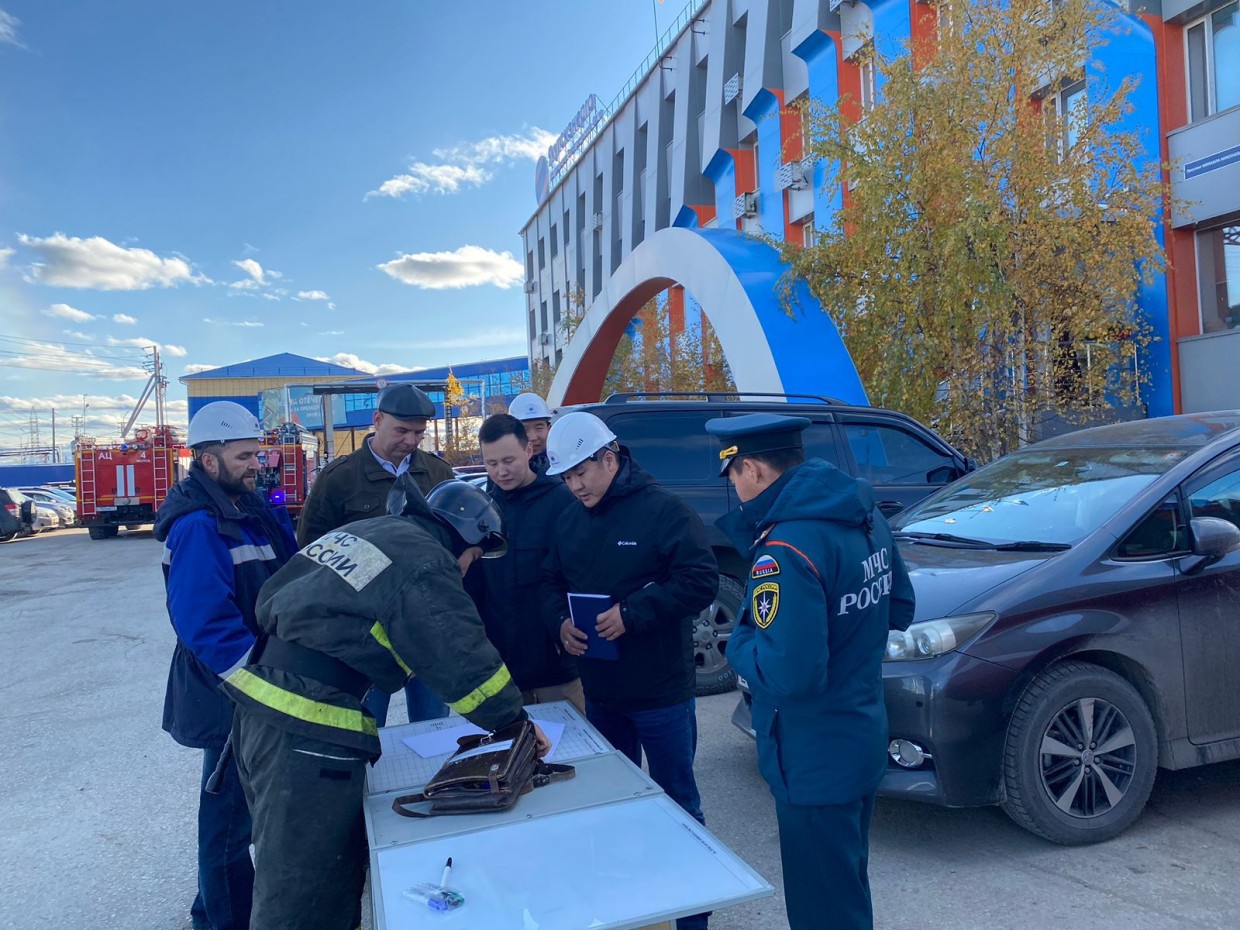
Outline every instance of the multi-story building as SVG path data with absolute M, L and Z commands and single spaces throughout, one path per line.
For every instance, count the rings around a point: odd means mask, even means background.
M 937 28 L 934 8 L 918 0 L 694 0 L 609 107 L 591 96 L 537 169 L 539 207 L 523 229 L 527 323 L 531 362 L 596 367 L 627 321 L 620 320 L 656 292 L 688 286 L 718 332 L 740 388 L 827 391 L 857 397 L 853 383 L 817 385 L 825 353 L 841 353 L 835 329 L 777 335 L 783 310 L 769 305 L 770 256 L 736 257 L 736 246 L 711 230 L 760 231 L 800 242 L 829 221 L 838 192 L 824 190 L 824 166 L 804 159 L 804 127 L 795 103 L 806 98 L 831 103 L 848 93 L 865 109 L 876 99 L 876 77 L 862 52 L 870 39 L 887 48 Z M 1128 125 L 1142 130 L 1152 160 L 1172 159 L 1172 195 L 1180 204 L 1161 230 L 1170 260 L 1167 272 L 1140 293 L 1139 303 L 1156 336 L 1145 360 L 1150 381 L 1143 400 L 1150 415 L 1240 405 L 1228 362 L 1240 352 L 1240 0 L 1137 0 L 1124 4 L 1128 30 L 1096 53 L 1107 75 L 1139 75 Z M 590 324 L 568 347 L 558 324 L 573 300 L 583 301 Z M 558 377 L 552 399 L 584 400 L 597 379 L 576 380 Z M 1070 109 L 1073 94 L 1090 94 L 1092 74 L 1054 105 Z M 820 363 L 807 368 L 793 357 L 812 345 Z M 661 249 L 641 249 L 658 235 Z

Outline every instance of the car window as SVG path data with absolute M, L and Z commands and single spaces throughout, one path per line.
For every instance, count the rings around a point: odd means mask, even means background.
M 920 438 L 902 429 L 873 423 L 844 422 L 843 429 L 857 465 L 857 475 L 876 485 L 946 485 L 958 475 L 954 458 L 932 447 Z
M 1172 494 L 1165 499 L 1126 536 L 1117 548 L 1116 553 L 1119 558 L 1132 559 L 1155 558 L 1186 550 L 1188 536 L 1182 517 L 1178 495 Z
M 1240 467 L 1220 477 L 1216 478 L 1197 490 L 1190 491 L 1188 495 L 1191 517 L 1214 517 L 1228 521 L 1240 528 Z
M 607 422 L 620 441 L 629 448 L 636 462 L 658 480 L 667 482 L 684 481 L 698 482 L 718 475 L 718 444 L 705 430 L 705 423 L 713 414 L 706 411 L 663 411 L 647 413 L 627 413 L 611 417 Z
M 803 431 L 802 437 L 806 458 L 821 458 L 836 466 L 841 467 L 839 452 L 836 442 L 833 424 L 814 422 Z

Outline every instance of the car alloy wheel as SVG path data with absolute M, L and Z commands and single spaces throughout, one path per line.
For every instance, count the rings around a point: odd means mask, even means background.
M 1009 722 L 1002 767 L 1003 808 L 1018 825 L 1056 843 L 1075 845 L 1098 842 L 1117 836 L 1139 816 L 1152 790 L 1158 762 L 1157 732 L 1150 711 L 1134 685 L 1112 670 L 1081 661 L 1065 660 L 1048 667 L 1038 674 L 1019 697 Z
M 737 677 L 725 658 L 726 644 L 736 624 L 744 594 L 744 588 L 730 576 L 720 575 L 718 592 L 714 601 L 695 618 L 693 625 L 693 637 L 695 672 L 695 693 L 700 696 L 722 693 L 733 690 Z
M 1041 755 L 1042 785 L 1059 809 L 1073 816 L 1091 818 L 1107 813 L 1120 804 L 1132 783 L 1135 766 L 1135 735 L 1127 719 L 1119 709 L 1107 701 L 1093 697 L 1080 699 L 1070 704 L 1053 717 L 1042 738 Z

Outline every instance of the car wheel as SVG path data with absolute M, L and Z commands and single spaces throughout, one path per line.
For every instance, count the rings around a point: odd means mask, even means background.
M 736 687 L 736 675 L 726 660 L 726 643 L 736 624 L 745 590 L 734 578 L 720 574 L 718 592 L 712 604 L 700 613 L 694 624 L 693 633 L 696 674 L 696 695 L 703 696 L 728 692 Z
M 0 543 L 9 542 L 17 536 L 17 532 L 15 531 L 5 534 L 0 534 Z
M 1071 846 L 1098 842 L 1117 836 L 1139 817 L 1152 789 L 1158 765 L 1158 743 L 1153 719 L 1140 694 L 1129 682 L 1109 670 L 1084 662 L 1068 661 L 1054 665 L 1039 675 L 1020 697 L 1009 724 L 1004 755 L 1004 809 L 1018 825 L 1053 842 Z
M 94 526 L 88 527 L 89 538 L 93 540 L 102 540 L 116 537 L 119 529 L 115 526 Z

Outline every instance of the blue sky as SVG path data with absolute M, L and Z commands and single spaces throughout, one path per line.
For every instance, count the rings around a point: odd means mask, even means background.
M 320 0 L 214 0 L 210 3 L 132 0 L 0 0 L 0 449 L 23 446 L 31 407 L 38 409 L 45 442 L 54 405 L 61 428 L 87 402 L 89 432 L 111 435 L 144 385 L 141 344 L 163 346 L 174 416 L 184 417 L 184 388 L 176 379 L 189 372 L 285 351 L 381 371 L 452 364 L 525 352 L 519 229 L 534 210 L 534 161 L 591 92 L 609 102 L 656 40 L 681 10 L 682 0 L 373 0 L 348 5 Z

